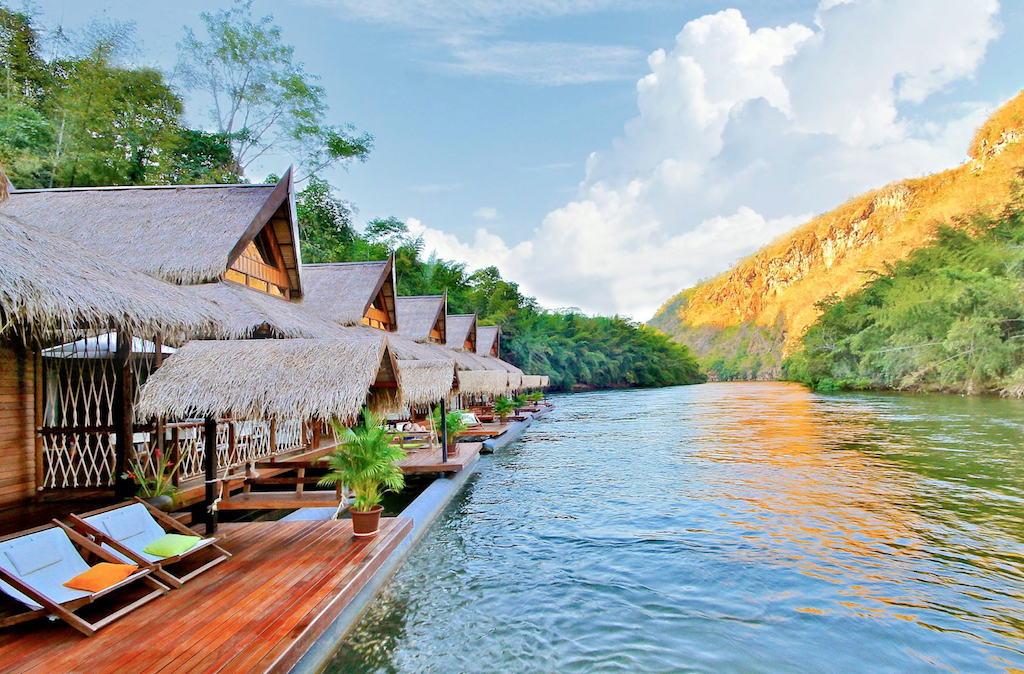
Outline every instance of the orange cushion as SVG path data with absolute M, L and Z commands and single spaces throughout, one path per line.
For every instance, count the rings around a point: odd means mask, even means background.
M 119 583 L 137 571 L 139 566 L 101 562 L 63 584 L 66 587 L 94 593 L 99 592 Z

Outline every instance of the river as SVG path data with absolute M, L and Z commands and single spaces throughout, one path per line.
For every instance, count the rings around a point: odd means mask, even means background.
M 330 673 L 700 672 L 732 673 L 1021 672 L 1024 659 L 1024 403 L 994 399 L 888 394 L 814 394 L 797 385 L 724 383 L 666 389 L 584 393 L 558 397 L 556 410 L 508 448 L 482 460 L 480 472 L 440 518 L 338 652 Z

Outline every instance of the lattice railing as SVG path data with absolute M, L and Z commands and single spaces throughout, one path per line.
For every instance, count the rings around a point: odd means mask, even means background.
M 113 431 L 116 376 L 115 358 L 117 346 L 115 333 L 101 333 L 81 336 L 66 343 L 40 350 L 41 382 L 40 399 L 42 418 L 38 420 L 42 444 L 43 488 L 56 489 L 109 487 L 115 484 L 115 443 Z M 155 357 L 153 343 L 139 340 L 130 362 L 135 373 L 133 394 L 137 399 L 140 383 L 146 379 L 153 368 Z M 145 433 L 136 433 L 135 440 L 144 444 L 148 441 Z

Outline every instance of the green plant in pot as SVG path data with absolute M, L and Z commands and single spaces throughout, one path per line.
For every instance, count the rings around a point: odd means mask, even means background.
M 505 396 L 501 396 L 494 402 L 494 412 L 499 415 L 500 420 L 502 424 L 507 423 L 508 415 L 513 412 L 514 408 L 513 402 Z
M 534 391 L 526 396 L 528 401 L 534 405 L 539 404 L 544 397 L 543 393 L 539 391 Z
M 453 454 L 457 453 L 456 439 L 458 434 L 463 431 L 468 427 L 461 411 L 450 411 L 445 415 L 446 423 L 446 439 L 449 450 L 449 454 Z M 439 433 L 441 429 L 441 407 L 434 408 L 432 416 L 432 422 L 434 429 Z
M 180 457 L 176 463 L 165 460 L 162 450 L 157 448 L 153 451 L 151 462 L 154 468 L 151 477 L 141 461 L 137 458 L 130 461 L 128 471 L 122 474 L 122 479 L 132 479 L 136 485 L 136 495 L 156 508 L 165 511 L 172 511 L 175 504 L 174 495 L 178 490 L 174 483 L 173 478 L 184 458 Z
M 405 484 L 404 474 L 396 463 L 405 457 L 404 451 L 392 442 L 393 435 L 384 426 L 382 419 L 365 408 L 360 423 L 350 429 L 336 422 L 331 424 L 340 442 L 326 460 L 331 471 L 318 481 L 319 486 L 334 486 L 342 483 L 354 491 L 355 499 L 351 510 L 354 536 L 372 536 L 378 533 L 380 516 L 383 509 L 381 502 L 385 493 L 401 491 Z
M 517 415 L 521 409 L 527 405 L 527 398 L 524 394 L 520 393 L 514 397 L 513 402 Z

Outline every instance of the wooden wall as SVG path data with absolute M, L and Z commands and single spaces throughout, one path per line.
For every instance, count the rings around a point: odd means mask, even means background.
M 34 359 L 21 345 L 0 341 L 0 507 L 31 498 L 35 495 L 35 444 Z

